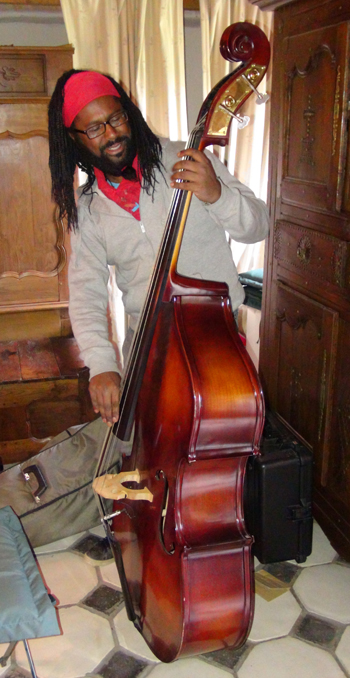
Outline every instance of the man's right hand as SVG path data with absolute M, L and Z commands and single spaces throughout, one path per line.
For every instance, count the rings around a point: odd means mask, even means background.
M 91 398 L 93 407 L 96 413 L 100 412 L 102 419 L 109 426 L 113 426 L 114 423 L 118 421 L 119 415 L 119 406 L 120 390 L 121 376 L 116 372 L 104 372 L 91 378 L 89 388 Z

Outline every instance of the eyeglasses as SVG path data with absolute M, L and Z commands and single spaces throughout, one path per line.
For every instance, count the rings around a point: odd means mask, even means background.
M 75 128 L 71 128 L 72 132 L 76 132 L 84 134 L 90 139 L 93 139 L 104 134 L 105 133 L 107 124 L 115 129 L 123 124 L 128 121 L 128 117 L 127 112 L 123 111 L 114 114 L 105 122 L 97 123 L 89 127 L 85 130 L 80 130 Z

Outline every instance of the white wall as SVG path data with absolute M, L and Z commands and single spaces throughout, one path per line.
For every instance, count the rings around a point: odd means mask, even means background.
M 201 40 L 200 17 L 200 11 L 184 11 L 184 29 L 185 51 L 186 84 L 187 96 L 188 126 L 190 132 L 193 128 L 196 122 L 199 111 L 203 102 L 203 83 L 201 63 L 202 59 L 201 54 Z
M 68 40 L 61 9 L 48 7 L 44 9 L 37 9 L 32 6 L 22 6 L 8 5 L 0 4 L 0 45 L 4 46 L 8 45 L 21 46 L 55 46 L 67 44 Z

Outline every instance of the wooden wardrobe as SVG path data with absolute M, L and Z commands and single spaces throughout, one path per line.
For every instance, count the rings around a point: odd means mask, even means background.
M 48 439 L 72 425 L 82 423 L 92 418 L 87 388 L 88 376 L 71 333 L 68 311 L 67 264 L 69 253 L 69 239 L 51 198 L 51 183 L 48 165 L 48 131 L 47 110 L 49 101 L 58 77 L 72 66 L 72 46 L 40 48 L 0 47 L 0 331 L 0 457 L 4 463 L 22 461 L 41 448 Z
M 314 515 L 338 552 L 350 560 L 350 233 L 349 62 L 350 3 L 333 0 L 295 0 L 291 1 L 249 0 L 261 9 L 274 10 L 274 36 L 273 43 L 269 203 L 271 214 L 271 227 L 265 257 L 260 362 L 261 376 L 268 406 L 314 451 Z

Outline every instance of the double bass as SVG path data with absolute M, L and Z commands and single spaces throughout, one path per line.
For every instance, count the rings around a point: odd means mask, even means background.
M 163 662 L 242 644 L 248 635 L 253 617 L 254 595 L 252 547 L 253 537 L 248 534 L 244 521 L 243 492 L 246 463 L 249 455 L 258 454 L 264 416 L 264 402 L 258 376 L 237 332 L 226 283 L 222 283 L 184 277 L 177 270 L 177 262 L 191 198 L 190 193 L 175 189 L 153 274 L 123 380 L 119 420 L 106 436 L 93 485 L 97 495 L 103 522 L 116 559 L 128 615 L 155 655 Z M 238 68 L 219 82 L 204 101 L 187 147 L 203 149 L 210 144 L 227 145 L 232 117 L 244 122 L 237 112 L 266 74 L 270 52 L 268 40 L 258 27 L 245 22 L 231 25 L 222 35 L 220 50 L 225 59 L 240 62 Z M 134 433 L 131 456 L 125 458 L 120 474 L 108 473 L 116 439 L 129 440 L 134 426 Z M 103 498 L 114 499 L 112 512 Z

